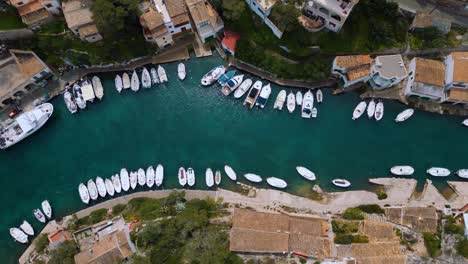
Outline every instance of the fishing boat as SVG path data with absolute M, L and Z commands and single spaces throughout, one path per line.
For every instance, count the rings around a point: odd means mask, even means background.
M 119 94 L 121 92 L 123 88 L 123 84 L 121 76 L 117 74 L 115 78 L 115 87 Z
M 271 186 L 282 189 L 287 187 L 287 185 L 286 181 L 283 180 L 275 177 L 270 177 L 266 179 L 267 183 Z
M 240 98 L 249 90 L 252 85 L 253 81 L 251 79 L 247 79 L 243 81 L 240 86 L 236 89 L 234 93 L 234 97 L 238 99 L 239 98 Z
M 444 168 L 436 167 L 432 167 L 426 171 L 429 175 L 437 177 L 445 177 L 449 176 L 451 172 L 448 169 Z
M 106 188 L 104 181 L 101 177 L 98 176 L 96 179 L 96 184 L 98 192 L 98 193 L 101 197 L 105 197 L 107 193 Z
M 121 187 L 124 192 L 128 191 L 130 188 L 130 181 L 128 172 L 125 167 L 120 170 L 120 177 Z
M 265 106 L 271 94 L 271 88 L 270 84 L 266 84 L 262 89 L 258 98 L 257 97 L 256 106 L 257 106 L 263 109 Z
M 248 105 L 249 108 L 252 109 L 259 95 L 262 88 L 262 84 L 261 81 L 256 81 L 251 88 L 247 95 L 247 96 L 244 101 L 243 105 Z
M 84 79 L 83 81 L 82 79 L 80 86 L 81 86 L 82 96 L 85 101 L 90 102 L 94 102 L 94 100 L 96 97 L 95 92 L 94 94 L 94 89 L 90 81 L 86 79 Z
M 77 112 L 78 108 L 75 102 L 71 93 L 67 89 L 64 94 L 64 99 L 67 109 L 73 114 Z
M 375 118 L 378 122 L 379 121 L 383 118 L 384 112 L 384 107 L 383 102 L 379 101 L 376 106 L 375 114 Z
M 468 119 L 465 119 L 462 123 L 463 125 L 468 127 Z
M 131 171 L 130 174 L 130 186 L 133 190 L 134 189 L 137 187 L 138 181 L 138 173 L 135 171 Z
M 142 186 L 146 185 L 146 180 L 145 171 L 141 168 L 139 168 L 138 171 L 138 183 L 141 187 Z
M 201 84 L 204 86 L 208 86 L 212 84 L 216 81 L 224 74 L 226 70 L 224 66 L 217 66 L 204 75 L 201 80 Z
M 34 230 L 32 226 L 31 227 L 30 223 L 24 220 L 20 226 L 20 229 L 25 233 L 28 235 L 33 236 L 34 234 Z
M 80 197 L 83 203 L 88 204 L 90 200 L 89 193 L 87 187 L 82 183 L 80 183 L 78 189 Z
M 321 104 L 323 100 L 323 94 L 321 90 L 322 89 L 318 89 L 316 93 L 316 95 L 317 103 Z
M 227 96 L 229 95 L 234 91 L 241 85 L 243 81 L 244 75 L 237 75 L 235 76 L 229 80 L 222 86 L 221 91 L 225 96 Z
M 298 106 L 302 105 L 303 99 L 302 93 L 299 91 L 296 93 L 296 105 L 300 105 Z
M 149 166 L 146 171 L 146 183 L 149 188 L 152 188 L 154 184 L 155 180 L 155 172 L 153 166 Z
M 455 172 L 457 176 L 460 176 L 458 177 L 463 178 L 468 179 L 468 169 L 461 169 Z
M 50 204 L 48 200 L 44 200 L 43 202 L 42 200 L 41 206 L 42 210 L 48 219 L 50 219 L 52 216 L 52 209 Z
M 86 102 L 83 97 L 82 95 L 82 91 L 80 85 L 77 83 L 76 82 L 73 86 L 73 96 L 77 105 L 80 109 L 85 109 L 86 107 Z
M 296 103 L 296 101 L 294 93 L 290 92 L 288 95 L 287 100 L 287 108 L 289 112 L 289 113 L 293 113 L 295 109 Z
M 137 74 L 135 70 L 134 70 L 132 74 L 131 81 L 131 90 L 135 92 L 139 91 L 140 87 L 140 82 Z
M 318 112 L 318 110 L 315 106 L 312 110 L 312 115 L 311 113 L 312 117 L 313 118 L 317 118 Z
M 185 186 L 187 183 L 186 171 L 185 170 L 183 167 L 180 167 L 178 171 L 178 177 L 179 183 L 181 186 Z
M 150 88 L 152 83 L 151 77 L 149 72 L 146 67 L 143 67 L 141 78 L 142 82 L 142 87 L 145 88 Z
M 365 110 L 367 105 L 365 101 L 361 101 L 355 108 L 353 112 L 352 119 L 353 120 L 355 120 L 361 117 Z
M 275 101 L 274 105 L 274 109 L 280 110 L 281 111 L 283 107 L 286 100 L 286 92 L 285 90 L 281 90 L 278 94 Z
M 157 71 L 153 66 L 150 71 L 151 76 L 152 80 L 152 83 L 155 84 L 159 84 L 159 78 L 157 72 Z
M 393 166 L 390 170 L 391 173 L 395 175 L 404 176 L 409 176 L 413 174 L 415 170 L 414 169 L 414 168 L 410 166 L 405 166 L 405 165 L 403 166 Z
M 215 180 L 215 184 L 218 185 L 220 185 L 221 181 L 221 174 L 220 170 L 216 170 L 214 180 Z
M 163 83 L 168 81 L 168 79 L 165 69 L 160 65 L 159 64 L 157 70 L 160 83 Z
M 407 109 L 398 114 L 395 120 L 395 122 L 403 122 L 410 118 L 414 113 L 414 109 Z
M 244 177 L 248 180 L 255 183 L 258 183 L 262 181 L 262 178 L 259 176 L 255 174 L 249 173 L 245 174 L 244 173 Z
M 155 183 L 158 187 L 162 185 L 164 176 L 164 167 L 160 164 L 159 164 L 156 169 Z
M 230 166 L 226 165 L 224 166 L 224 170 L 226 174 L 231 180 L 235 181 L 237 180 L 237 176 L 235 172 Z
M 33 210 L 33 214 L 38 221 L 42 223 L 45 223 L 46 222 L 46 218 L 42 211 L 41 210 L 36 208 L 36 209 Z
M 297 165 L 296 170 L 299 174 L 300 175 L 306 179 L 312 181 L 316 180 L 316 177 L 315 173 L 311 171 L 305 167 L 302 166 L 298 166 Z
M 123 89 L 127 89 L 131 88 L 131 84 L 129 76 L 127 72 L 124 72 L 122 76 L 122 81 Z
M 14 239 L 15 241 L 23 244 L 28 243 L 28 237 L 24 232 L 17 228 L 10 228 L 9 230 L 10 234 Z
M 232 78 L 234 77 L 235 73 L 235 72 L 236 71 L 233 70 L 229 71 L 225 73 L 217 80 L 219 85 L 223 86 L 224 85 Z
M 120 193 L 122 190 L 122 188 L 119 176 L 117 173 L 116 175 L 115 175 L 111 177 L 115 192 L 118 193 Z
M 208 187 L 212 187 L 214 184 L 214 178 L 213 173 L 211 169 L 212 168 L 208 168 L 206 171 L 205 176 L 206 184 Z
M 182 63 L 182 62 L 178 64 L 178 76 L 180 80 L 184 80 L 186 77 L 186 71 L 184 63 Z
M 187 184 L 190 186 L 194 186 L 195 184 L 195 174 L 193 168 L 188 168 L 187 171 Z
M 331 181 L 335 186 L 339 187 L 346 188 L 351 186 L 351 183 L 348 181 L 344 179 L 335 179 Z
M 373 118 L 375 114 L 375 109 L 376 105 L 374 100 L 371 100 L 368 105 L 367 110 L 367 114 L 369 119 Z
M 98 197 L 97 187 L 95 183 L 91 178 L 89 181 L 88 179 L 87 186 L 90 197 L 92 200 L 96 200 Z
M 94 91 L 96 97 L 101 101 L 104 95 L 104 89 L 101 82 L 100 78 L 98 76 L 94 76 L 92 79 L 92 84 Z
M 105 180 L 105 184 L 107 193 L 111 196 L 113 196 L 115 192 L 112 181 L 106 178 Z
M 311 118 L 314 100 L 313 95 L 310 90 L 305 93 L 303 98 L 302 105 L 301 117 L 304 118 Z

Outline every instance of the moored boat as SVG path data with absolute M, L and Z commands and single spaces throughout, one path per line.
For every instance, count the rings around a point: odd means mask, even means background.
M 99 196 L 104 197 L 106 196 L 107 192 L 106 187 L 104 181 L 101 177 L 98 176 L 96 179 L 96 184 Z
M 351 186 L 351 183 L 348 181 L 344 179 L 335 179 L 331 181 L 335 186 L 339 187 L 346 188 Z
M 375 114 L 375 118 L 378 122 L 379 121 L 383 118 L 384 112 L 384 107 L 383 102 L 379 101 L 376 106 Z
M 123 88 L 123 84 L 121 76 L 117 74 L 115 78 L 115 86 L 116 90 L 120 93 L 121 92 Z
M 131 171 L 130 174 L 130 186 L 133 190 L 134 189 L 137 187 L 138 183 L 138 173 L 135 171 Z
M 131 88 L 131 85 L 130 78 L 127 72 L 124 72 L 122 76 L 122 85 L 123 89 L 127 89 Z
M 271 94 L 271 87 L 269 83 L 263 87 L 255 104 L 257 104 L 255 105 L 261 108 L 264 108 Z
M 157 70 L 160 83 L 163 83 L 168 81 L 168 79 L 165 69 L 160 65 L 159 64 Z
M 38 221 L 42 223 L 45 223 L 46 222 L 46 218 L 42 211 L 41 210 L 36 208 L 36 209 L 33 210 L 33 214 Z
M 30 223 L 24 220 L 20 226 L 20 229 L 25 233 L 30 236 L 33 236 L 34 234 L 34 230 Z
M 435 167 L 431 167 L 426 171 L 429 175 L 437 177 L 445 177 L 449 176 L 451 172 L 447 168 Z
M 64 94 L 64 99 L 67 109 L 73 114 L 77 112 L 78 108 L 75 102 L 71 93 L 67 89 Z
M 78 189 L 80 197 L 83 203 L 88 204 L 90 200 L 89 193 L 87 187 L 82 183 L 80 183 Z
M 398 114 L 395 120 L 395 122 L 403 122 L 410 118 L 414 113 L 414 109 L 407 109 Z
M 178 76 L 180 80 L 184 80 L 186 77 L 186 71 L 184 63 L 182 63 L 182 62 L 178 64 Z
M 289 113 L 293 113 L 295 109 L 296 103 L 295 94 L 291 92 L 288 94 L 287 101 L 287 108 L 289 112 Z
M 367 114 L 369 119 L 373 118 L 375 114 L 375 110 L 376 104 L 374 100 L 372 99 L 369 103 L 367 109 Z
M 130 181 L 128 172 L 125 167 L 120 170 L 120 177 L 121 187 L 124 192 L 128 191 L 130 188 Z
M 296 98 L 296 105 L 300 105 L 298 106 L 302 105 L 303 100 L 303 96 L 301 92 L 299 91 L 298 91 L 295 96 Z
M 235 73 L 235 71 L 233 70 L 229 71 L 228 71 L 219 77 L 218 81 L 217 79 L 218 84 L 222 86 L 226 84 L 230 79 L 234 77 Z
M 303 177 L 308 180 L 312 181 L 316 180 L 316 176 L 315 173 L 306 168 L 302 166 L 297 166 L 296 169 L 297 172 Z
M 115 192 L 118 193 L 120 193 L 122 190 L 122 188 L 119 175 L 117 174 L 111 177 Z
M 149 72 L 146 67 L 143 67 L 142 74 L 141 73 L 142 87 L 145 88 L 150 88 L 152 83 L 151 77 Z
M 98 194 L 97 187 L 95 183 L 92 179 L 88 180 L 87 185 L 87 186 L 90 197 L 92 200 L 96 200 L 98 198 Z
M 402 165 L 404 166 L 393 166 L 390 170 L 392 174 L 402 176 L 409 176 L 413 174 L 414 172 L 414 168 L 410 166 Z
M 353 112 L 352 119 L 353 120 L 359 119 L 362 115 L 366 109 L 366 107 L 367 105 L 365 101 L 361 101 L 355 108 Z
M 462 121 L 462 124 L 467 127 L 468 127 L 468 119 L 464 119 L 466 120 Z
M 102 99 L 104 95 L 104 89 L 101 82 L 100 78 L 97 76 L 93 76 L 92 81 L 92 83 L 95 95 L 99 100 L 103 100 Z
M 274 109 L 277 109 L 281 111 L 283 107 L 286 100 L 286 92 L 285 90 L 281 90 L 278 94 L 275 101 L 274 105 Z
M 80 85 L 82 93 L 82 96 L 85 101 L 93 102 L 96 97 L 95 92 L 94 94 L 94 89 L 90 81 L 86 79 L 82 80 L 84 81 L 81 81 Z
M 155 183 L 158 187 L 162 185 L 164 176 L 164 167 L 160 164 L 159 164 L 156 169 Z
M 229 95 L 234 91 L 241 85 L 243 81 L 244 75 L 237 75 L 235 76 L 229 80 L 222 86 L 221 91 L 225 96 L 227 96 Z
M 258 183 L 262 181 L 262 178 L 258 175 L 250 173 L 246 173 L 248 174 L 244 174 L 244 177 L 248 180 L 255 183 Z
M 16 241 L 23 244 L 28 243 L 28 236 L 21 230 L 17 228 L 10 228 L 9 230 L 10 234 L 14 239 Z
M 215 180 L 215 184 L 218 185 L 220 185 L 221 181 L 221 174 L 220 170 L 216 170 L 214 180 Z
M 139 168 L 137 174 L 138 172 L 138 183 L 141 187 L 142 186 L 146 185 L 146 178 L 145 171 L 141 168 Z
M 235 181 L 237 180 L 237 176 L 235 172 L 230 166 L 226 165 L 224 166 L 224 170 L 226 174 L 231 180 Z
M 187 183 L 186 171 L 185 170 L 183 167 L 180 167 L 178 171 L 178 177 L 179 183 L 181 186 L 185 186 Z
M 204 75 L 201 80 L 201 84 L 204 86 L 208 86 L 212 84 L 216 81 L 224 74 L 226 70 L 224 66 L 217 66 Z
M 211 169 L 212 168 L 207 168 L 205 175 L 205 178 L 206 184 L 208 187 L 212 187 L 214 184 L 214 178 L 213 173 Z
M 159 79 L 157 71 L 154 67 L 152 68 L 151 68 L 150 72 L 152 80 L 153 85 L 154 84 L 158 84 L 159 83 Z
M 52 216 L 52 209 L 50 204 L 48 200 L 44 200 L 43 202 L 42 200 L 41 206 L 42 210 L 48 219 L 50 219 Z
M 146 171 L 146 183 L 149 188 L 152 188 L 154 184 L 155 180 L 155 172 L 153 166 L 149 166 Z
M 137 72 L 134 70 L 132 74 L 131 81 L 131 90 L 135 92 L 139 91 L 140 87 L 140 83 Z
M 321 104 L 323 100 L 323 94 L 321 90 L 322 89 L 318 89 L 316 93 L 316 95 L 317 103 Z
M 463 178 L 468 179 L 468 169 L 461 169 L 457 171 L 456 170 L 456 175 L 460 177 L 461 178 Z
M 312 110 L 311 116 L 313 117 L 311 118 L 317 118 L 318 112 L 317 108 L 315 106 Z
M 304 118 L 309 118 L 312 116 L 312 112 L 314 101 L 313 95 L 309 89 L 304 95 L 302 103 L 301 117 Z
M 86 102 L 83 97 L 82 95 L 82 91 L 80 85 L 77 83 L 76 82 L 73 86 L 73 94 L 75 101 L 77 105 L 80 109 L 85 109 L 86 107 Z
M 280 188 L 282 189 L 287 187 L 287 182 L 282 179 L 281 179 L 274 177 L 270 177 L 266 179 L 267 183 L 271 186 L 272 186 L 276 188 Z
M 248 106 L 251 110 L 253 108 L 262 88 L 262 84 L 261 81 L 256 81 L 251 88 L 248 93 L 245 99 L 243 104 Z
M 105 180 L 105 184 L 107 193 L 108 194 L 111 196 L 113 196 L 115 192 L 112 181 L 106 178 Z
M 252 85 L 253 81 L 251 79 L 247 79 L 243 81 L 239 87 L 235 90 L 234 95 L 235 98 L 240 98 L 249 90 Z
M 187 184 L 190 186 L 194 186 L 195 184 L 195 174 L 193 168 L 191 168 L 189 167 L 186 172 L 187 176 Z

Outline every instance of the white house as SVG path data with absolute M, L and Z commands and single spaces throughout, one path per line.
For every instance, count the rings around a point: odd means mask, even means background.
M 309 0 L 305 2 L 304 9 L 308 17 L 309 17 L 317 22 L 319 22 L 316 27 L 321 28 L 325 27 L 332 31 L 337 32 L 341 29 L 351 12 L 354 7 L 360 0 Z
M 279 38 L 281 38 L 283 34 L 283 31 L 278 28 L 268 17 L 271 13 L 274 5 L 275 5 L 277 1 L 275 0 L 245 0 L 251 10 L 259 16 L 268 27 L 272 30 L 273 34 Z M 282 4 L 281 1 L 280 4 Z
M 409 66 L 408 80 L 404 92 L 405 96 L 417 96 L 430 99 L 441 102 L 445 100 L 445 67 L 444 63 L 440 61 L 421 58 L 416 57 L 410 61 Z
M 377 56 L 374 60 L 371 65 L 371 74 L 370 78 L 368 82 L 372 87 L 373 89 L 380 90 L 388 88 L 393 86 L 399 83 L 407 77 L 407 71 L 401 55 L 397 54 L 398 55 L 391 55 Z
M 459 103 L 468 104 L 468 52 L 453 52 L 447 56 L 444 62 L 446 67 L 445 76 L 445 88 L 447 91 L 447 101 L 455 103 L 455 104 Z
M 355 55 L 351 56 L 338 56 L 334 59 L 331 73 L 343 80 L 344 84 L 344 88 L 351 86 L 358 83 L 363 83 L 370 79 L 370 70 L 372 59 L 369 55 Z

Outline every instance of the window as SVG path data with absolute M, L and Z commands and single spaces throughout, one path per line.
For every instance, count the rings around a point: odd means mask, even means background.
M 336 14 L 332 14 L 331 17 L 336 20 L 339 21 L 341 21 L 341 17 Z
M 40 72 L 40 75 L 43 76 L 47 75 L 49 72 L 44 70 Z
M 327 15 L 329 15 L 329 10 L 326 9 L 322 7 L 318 9 L 323 13 Z
M 336 24 L 335 24 L 331 22 L 329 22 L 329 25 L 333 26 L 331 27 L 336 27 Z
M 259 8 L 257 8 L 260 13 L 264 15 L 264 12 Z
M 175 32 L 172 30 L 169 32 L 172 34 Z
M 49 3 L 45 5 L 47 8 L 52 8 L 52 4 Z

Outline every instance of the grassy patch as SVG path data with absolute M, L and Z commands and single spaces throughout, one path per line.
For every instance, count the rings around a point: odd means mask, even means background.
M 26 26 L 22 21 L 20 17 L 17 13 L 14 7 L 8 7 L 6 12 L 0 12 L 0 30 L 8 30 L 21 28 L 25 28 Z
M 458 242 L 456 247 L 457 253 L 463 256 L 463 257 L 468 258 L 468 241 L 465 237 Z
M 104 220 L 106 217 L 108 210 L 104 208 L 102 209 L 98 209 L 94 211 L 91 212 L 90 215 L 87 216 L 79 219 L 78 220 L 77 222 L 78 226 L 87 226 L 95 224 Z
M 46 234 L 41 234 L 35 241 L 34 243 L 36 251 L 41 254 L 42 253 L 43 253 L 45 249 L 46 249 L 49 244 L 49 242 L 48 238 Z
M 335 234 L 349 234 L 358 232 L 358 222 L 350 221 L 336 220 L 332 220 L 332 229 Z
M 436 257 L 436 256 L 440 255 L 441 248 L 441 244 L 440 235 L 426 232 L 423 233 L 424 243 L 425 245 L 429 255 L 432 257 Z
M 367 236 L 359 235 L 351 235 L 341 234 L 337 234 L 334 239 L 334 242 L 337 244 L 342 244 L 361 243 L 368 243 L 369 241 Z
M 347 220 L 364 220 L 364 215 L 362 211 L 358 208 L 347 208 L 344 212 L 343 214 L 343 218 Z
M 444 227 L 444 231 L 447 233 L 451 234 L 464 235 L 464 226 L 461 224 L 457 224 L 455 218 L 452 216 L 448 216 L 447 218 L 446 216 L 446 221 Z
M 370 214 L 384 214 L 385 212 L 379 205 L 375 204 L 369 204 L 365 205 L 361 205 L 356 208 L 360 209 L 363 212 Z

